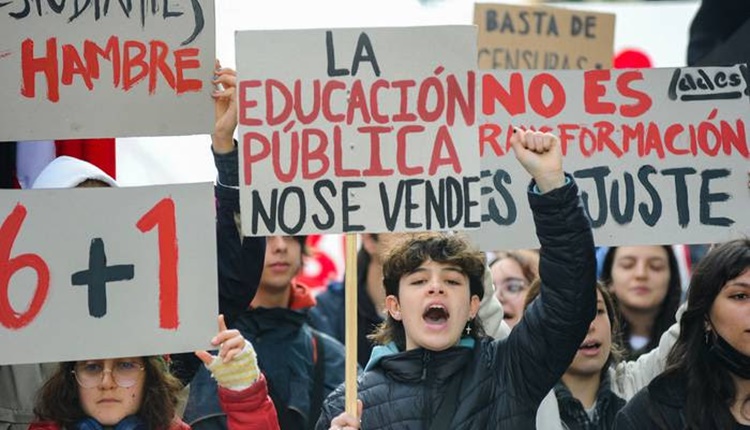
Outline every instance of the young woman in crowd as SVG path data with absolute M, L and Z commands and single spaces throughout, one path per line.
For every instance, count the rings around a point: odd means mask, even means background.
M 563 174 L 559 140 L 552 135 L 516 130 L 511 140 L 517 158 L 535 180 L 528 193 L 542 249 L 540 267 L 544 300 L 537 301 L 507 339 L 495 340 L 485 337 L 477 314 L 483 294 L 482 280 L 485 274 L 485 261 L 482 253 L 471 249 L 466 241 L 457 236 L 444 234 L 410 235 L 390 250 L 383 267 L 387 317 L 376 336 L 378 344 L 358 384 L 358 396 L 363 406 L 360 418 L 345 414 L 343 385 L 327 398 L 317 425 L 317 429 L 384 428 L 423 429 L 534 428 L 536 411 L 541 400 L 559 379 L 575 355 L 595 314 L 595 258 L 590 225 L 580 205 L 577 188 L 571 177 Z
M 554 395 L 545 398 L 537 413 L 537 428 L 575 430 L 594 429 L 605 430 L 613 427 L 616 414 L 624 405 L 631 398 L 664 370 L 667 356 L 679 335 L 679 324 L 675 323 L 662 335 L 657 347 L 649 352 L 641 355 L 637 360 L 622 361 L 623 349 L 621 345 L 620 326 L 614 299 L 602 283 L 597 283 L 597 315 L 589 327 L 589 331 L 570 366 L 554 389 Z M 536 279 L 529 288 L 525 305 L 526 309 L 539 296 L 540 284 Z M 681 306 L 677 313 L 678 321 L 686 306 Z
M 688 306 L 681 318 L 679 337 L 668 357 L 666 371 L 635 396 L 617 416 L 615 429 L 664 429 L 717 430 L 750 429 L 750 239 L 740 239 L 725 243 L 708 253 L 694 269 L 688 293 Z
M 682 293 L 680 276 L 676 258 L 671 246 L 625 246 L 609 248 L 604 259 L 601 279 L 615 297 L 622 320 L 623 347 L 625 348 L 625 359 L 632 360 L 656 347 L 662 334 L 675 322 L 675 314 L 680 304 Z
M 572 362 L 554 389 L 555 397 L 557 401 L 560 419 L 567 430 L 586 430 L 590 429 L 605 430 L 612 428 L 616 414 L 625 404 L 625 400 L 613 392 L 610 371 L 620 360 L 622 352 L 619 342 L 619 324 L 613 299 L 604 286 L 598 282 L 597 287 L 597 314 L 589 326 L 587 336 L 581 344 Z M 529 289 L 526 305 L 530 304 L 538 297 L 540 284 L 536 280 Z
M 503 308 L 503 318 L 511 329 L 519 322 L 522 317 L 526 295 L 532 282 L 537 276 L 538 268 L 533 266 L 536 261 L 531 262 L 528 257 L 519 252 L 511 251 L 501 251 L 496 253 L 495 257 L 489 265 L 490 270 L 495 288 L 495 293 Z
M 171 375 L 163 358 L 158 356 L 75 361 L 62 363 L 40 390 L 34 412 L 38 421 L 31 424 L 29 430 L 187 430 L 191 428 L 176 416 L 177 394 L 183 386 Z M 235 330 L 227 330 L 220 316 L 220 331 L 211 343 L 220 348 L 216 357 L 204 351 L 195 352 L 211 371 L 221 387 L 219 393 L 222 404 L 227 414 L 230 429 L 279 429 L 275 409 L 267 393 L 266 382 L 259 370 L 253 347 Z

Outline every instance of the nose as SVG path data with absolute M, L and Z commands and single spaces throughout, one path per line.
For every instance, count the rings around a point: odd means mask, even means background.
M 504 303 L 505 295 L 505 290 L 501 285 L 501 283 L 497 282 L 494 283 L 495 288 L 496 296 L 502 305 Z
M 286 242 L 283 237 L 279 236 L 268 236 L 267 239 L 267 247 L 273 252 L 282 252 L 286 250 Z
M 439 279 L 434 278 L 430 280 L 429 285 L 429 291 L 427 291 L 431 294 L 443 294 L 445 290 L 442 281 L 441 283 Z
M 588 327 L 588 332 L 586 333 L 591 333 L 595 331 L 595 325 L 593 320 Z
M 647 267 L 647 262 L 645 261 L 640 261 L 636 264 L 635 268 L 635 272 L 636 276 L 640 278 L 644 278 L 647 277 L 648 272 Z
M 102 379 L 100 383 L 100 389 L 114 389 L 117 385 L 114 379 L 113 374 L 111 369 L 105 369 L 102 373 Z

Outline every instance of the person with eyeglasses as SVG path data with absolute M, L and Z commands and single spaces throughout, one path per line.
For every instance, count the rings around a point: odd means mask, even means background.
M 170 373 L 168 364 L 161 356 L 85 360 L 61 363 L 56 371 L 39 391 L 34 412 L 37 420 L 29 426 L 29 430 L 105 430 L 189 430 L 190 426 L 176 416 L 177 394 L 182 388 L 181 383 Z M 266 381 L 259 369 L 253 346 L 236 330 L 228 330 L 221 315 L 219 321 L 220 332 L 210 342 L 219 348 L 216 357 L 203 350 L 195 353 L 217 380 L 221 405 L 227 415 L 229 429 L 279 429 L 274 406 L 268 395 Z
M 496 252 L 495 258 L 491 262 L 489 266 L 495 288 L 495 293 L 503 308 L 503 318 L 511 329 L 519 322 L 523 314 L 525 298 L 531 283 L 537 276 L 538 268 L 538 262 L 533 262 L 519 252 L 509 251 Z

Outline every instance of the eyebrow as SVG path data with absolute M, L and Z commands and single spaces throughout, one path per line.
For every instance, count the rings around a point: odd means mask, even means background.
M 667 261 L 668 259 L 667 257 L 663 256 L 648 256 L 650 257 L 645 257 L 648 261 L 652 261 L 656 260 L 661 261 Z M 617 258 L 619 260 L 629 259 L 633 260 L 637 260 L 640 256 L 632 255 L 624 255 Z
M 442 272 L 449 271 L 458 273 L 462 275 L 466 274 L 467 273 L 460 268 L 461 267 L 455 266 L 449 266 L 445 267 L 441 267 L 440 270 Z M 427 270 L 428 269 L 422 266 L 419 266 L 407 274 L 409 275 L 422 272 L 426 272 Z

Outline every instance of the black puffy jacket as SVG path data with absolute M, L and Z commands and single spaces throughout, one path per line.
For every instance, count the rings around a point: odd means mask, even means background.
M 476 342 L 465 337 L 457 347 L 438 352 L 417 349 L 401 352 L 383 356 L 383 346 L 376 349 L 367 370 L 358 381 L 358 398 L 363 401 L 362 428 L 367 430 L 388 429 L 428 429 L 440 410 L 450 407 L 451 399 L 445 400 L 449 384 L 456 378 L 460 378 L 456 408 L 448 429 L 534 429 L 537 407 L 544 396 L 551 390 L 572 361 L 595 315 L 595 261 L 593 240 L 589 222 L 579 202 L 577 187 L 569 177 L 569 184 L 545 194 L 528 193 L 541 246 L 540 275 L 543 281 L 541 295 L 527 310 L 521 322 L 506 339 L 494 341 L 488 338 Z M 342 385 L 327 398 L 316 429 L 328 429 L 332 419 L 344 411 L 344 388 Z

